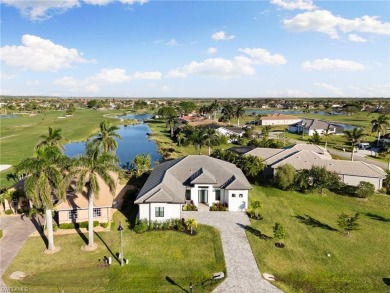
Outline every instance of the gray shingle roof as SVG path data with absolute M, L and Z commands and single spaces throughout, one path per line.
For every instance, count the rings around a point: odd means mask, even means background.
M 190 155 L 180 159 L 170 161 L 157 165 L 143 186 L 138 195 L 135 202 L 136 204 L 148 202 L 158 202 L 185 203 L 185 189 L 192 184 L 214 184 L 212 186 L 224 188 L 224 185 L 230 189 L 249 190 L 251 186 L 242 171 L 233 164 L 221 160 L 206 156 L 200 155 Z

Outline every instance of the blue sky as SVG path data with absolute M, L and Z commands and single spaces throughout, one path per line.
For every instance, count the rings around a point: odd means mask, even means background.
M 74 97 L 296 97 L 390 97 L 390 3 L 386 1 L 323 1 L 301 0 L 239 1 L 168 1 L 124 0 L 59 0 L 53 1 L 1 0 L 1 95 L 40 95 Z

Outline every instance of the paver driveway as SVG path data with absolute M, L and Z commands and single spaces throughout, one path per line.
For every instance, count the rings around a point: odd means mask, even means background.
M 2 276 L 29 236 L 36 229 L 31 220 L 27 218 L 23 220 L 18 216 L 10 216 L 6 217 L 0 217 L 0 227 L 3 231 L 3 237 L 0 241 L 0 276 Z M 2 279 L 0 277 L 0 292 L 8 292 Z
M 241 212 L 219 212 L 200 211 L 196 212 L 183 212 L 183 218 L 194 218 L 198 223 L 212 226 L 218 229 L 221 233 L 222 243 L 227 269 L 227 277 L 224 282 L 213 291 L 216 293 L 242 293 L 283 292 L 262 278 L 246 236 L 244 227 L 250 224 L 249 220 L 245 213 Z

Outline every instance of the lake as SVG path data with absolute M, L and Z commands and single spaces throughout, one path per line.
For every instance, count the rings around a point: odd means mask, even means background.
M 150 133 L 151 131 L 147 124 L 142 123 L 137 125 L 121 125 L 117 133 L 122 136 L 122 140 L 117 140 L 118 146 L 116 153 L 120 162 L 120 166 L 126 165 L 127 161 L 131 163 L 135 156 L 141 154 L 151 154 L 153 166 L 155 161 L 159 161 L 163 158 L 158 152 L 158 146 L 154 141 L 149 139 L 147 133 Z M 73 143 L 65 144 L 65 154 L 71 157 L 85 153 L 85 142 L 77 142 Z M 121 116 L 121 118 L 136 119 L 141 121 L 145 119 L 148 119 L 153 115 L 147 114 L 138 115 L 132 114 L 133 115 Z
M 4 115 L 6 114 L 2 115 L 0 115 L 0 119 L 6 119 L 15 118 L 19 117 L 19 115 L 11 114 Z

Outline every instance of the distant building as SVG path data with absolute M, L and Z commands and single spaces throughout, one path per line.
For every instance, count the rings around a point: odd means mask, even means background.
M 338 125 L 333 124 L 328 122 L 315 119 L 301 119 L 301 121 L 291 125 L 289 125 L 288 130 L 290 133 L 294 133 L 303 134 L 311 136 L 316 132 L 322 135 L 328 130 L 330 134 L 342 134 L 344 130 L 344 128 Z
M 260 122 L 261 125 L 288 125 L 296 123 L 301 121 L 303 119 L 296 116 L 291 115 L 287 115 L 279 113 L 275 113 L 264 117 L 261 117 Z

